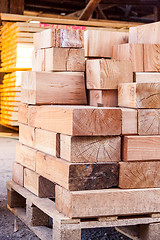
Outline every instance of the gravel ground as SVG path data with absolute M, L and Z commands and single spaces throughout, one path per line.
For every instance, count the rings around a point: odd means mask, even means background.
M 16 144 L 17 140 L 13 139 L 5 138 L 0 138 L 0 240 L 15 240 L 19 239 L 28 240 L 36 240 L 40 239 L 28 229 L 21 221 L 17 219 L 18 232 L 14 232 L 14 225 L 15 217 L 6 207 L 7 203 L 6 194 L 7 196 L 6 187 L 6 181 L 11 179 L 12 173 L 12 164 L 14 160 L 15 162 L 15 154 Z M 113 229 L 115 228 L 103 228 L 99 229 L 86 229 L 82 230 L 82 240 L 131 240 L 118 232 Z

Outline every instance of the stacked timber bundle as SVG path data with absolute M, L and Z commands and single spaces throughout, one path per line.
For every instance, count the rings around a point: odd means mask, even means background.
M 16 23 L 6 23 L 1 29 L 1 72 L 6 73 L 2 80 L 1 105 L 2 113 L 1 124 L 9 126 L 18 126 L 18 107 L 20 103 L 21 88 L 21 71 L 25 71 L 31 69 L 32 69 L 32 63 L 33 41 L 33 34 L 40 31 L 45 27 L 40 28 L 39 24 L 33 23 L 22 23 L 18 22 Z
M 160 135 L 159 122 L 160 100 L 160 63 L 159 59 L 160 55 L 160 40 L 157 38 L 160 31 L 159 23 L 156 23 L 130 29 L 129 40 L 130 43 L 126 46 L 135 51 L 135 54 L 132 54 L 132 59 L 135 67 L 134 78 L 134 83 L 126 84 L 119 84 L 118 101 L 119 106 L 137 110 L 137 121 L 138 131 L 136 135 L 128 136 L 126 135 L 123 140 L 122 159 L 124 162 L 120 163 L 119 187 L 128 189 L 135 188 L 160 188 L 160 177 L 159 173 L 160 161 Z M 116 56 L 116 50 L 120 58 L 123 57 L 125 45 L 120 46 L 115 46 L 113 51 Z M 142 51 L 137 52 L 136 48 L 140 48 Z M 128 55 L 129 51 L 128 51 L 125 57 L 129 57 Z M 141 59 L 141 62 L 138 60 Z
M 23 207 L 26 212 L 24 220 L 31 225 L 40 226 L 49 226 L 49 217 L 53 218 L 53 240 L 81 239 L 81 229 L 87 226 L 104 227 L 110 221 L 110 226 L 123 225 L 133 225 L 154 223 L 160 222 L 160 207 L 159 154 L 159 96 L 160 89 L 159 81 L 138 82 L 141 77 L 145 78 L 144 74 L 135 73 L 134 78 L 137 82 L 133 82 L 133 74 L 134 62 L 131 58 L 123 60 L 99 59 L 89 59 L 86 66 L 90 69 L 92 64 L 92 77 L 87 77 L 86 86 L 95 86 L 95 90 L 105 91 L 118 90 L 118 107 L 114 107 L 104 101 L 96 103 L 105 105 L 109 107 L 87 106 L 84 76 L 84 39 L 82 30 L 67 30 L 49 29 L 35 35 L 34 56 L 34 71 L 22 73 L 22 102 L 19 108 L 19 141 L 17 145 L 16 158 L 13 169 L 13 182 L 8 183 L 8 206 L 14 211 L 14 207 Z M 110 45 L 106 46 L 110 54 L 105 57 L 111 57 Z M 102 57 L 99 53 L 94 57 Z M 149 78 L 154 73 L 148 73 Z M 148 240 L 145 235 L 142 239 Z M 100 30 L 100 36 L 104 36 Z M 53 198 L 54 202 L 49 199 Z
M 92 106 L 105 106 L 116 107 L 118 104 L 118 83 L 127 82 L 132 82 L 132 65 L 130 61 L 119 61 L 111 59 L 112 51 L 112 46 L 120 44 L 128 43 L 128 32 L 100 31 L 91 30 L 87 30 L 85 33 L 85 56 L 87 57 L 86 66 L 86 85 L 88 90 L 89 98 L 89 104 Z

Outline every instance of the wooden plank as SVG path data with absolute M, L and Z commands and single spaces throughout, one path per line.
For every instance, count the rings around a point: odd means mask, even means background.
M 84 34 L 85 53 L 86 58 L 87 57 L 102 57 L 111 58 L 112 52 L 112 48 L 114 45 L 127 43 L 128 41 L 128 33 L 123 32 L 111 31 L 106 31 L 90 30 L 86 30 Z
M 41 176 L 35 172 L 29 169 L 25 168 L 24 171 L 24 187 L 26 188 L 37 196 L 41 198 L 53 198 L 55 195 L 55 184 Z
M 34 148 L 35 130 L 34 128 L 27 125 L 21 124 L 19 124 L 19 142 L 30 147 Z
M 39 150 L 48 154 L 59 157 L 60 153 L 60 138 L 59 134 L 54 132 L 42 130 L 43 129 L 37 129 L 36 127 L 35 132 L 35 143 L 34 145 L 35 149 Z
M 153 212 L 160 212 L 160 200 L 159 196 L 160 192 L 160 188 L 138 189 L 109 189 L 86 191 L 68 191 L 63 188 L 59 186 L 56 186 L 55 206 L 58 211 L 69 217 L 76 218 L 81 218 L 101 216 L 122 216 L 126 215 L 147 214 Z M 134 204 L 132 203 L 134 199 Z
M 37 152 L 36 157 L 36 172 L 47 179 L 56 183 L 60 185 L 69 190 L 73 190 L 77 191 L 91 189 L 99 189 L 112 187 L 118 185 L 118 163 L 99 163 L 93 164 L 87 163 L 71 163 L 62 159 L 54 157 L 50 155 L 47 155 L 41 152 Z
M 138 112 L 138 134 L 141 135 L 159 135 L 160 133 L 160 110 L 158 109 L 139 109 Z
M 144 44 L 144 71 L 147 72 L 160 72 L 160 65 L 159 61 L 160 55 L 160 44 Z
M 129 42 L 132 43 L 136 43 L 153 44 L 160 44 L 159 33 L 160 35 L 159 25 L 160 27 L 160 22 L 154 22 L 156 23 L 147 24 L 140 26 L 135 27 L 131 27 L 129 30 Z
M 160 73 L 158 72 L 135 72 L 134 75 L 134 82 L 140 83 L 147 82 L 159 82 L 160 80 Z
M 90 18 L 94 11 L 97 7 L 101 1 L 102 0 L 90 0 L 83 11 L 82 12 L 80 16 L 79 15 L 79 20 L 88 20 Z
M 144 55 L 143 44 L 119 44 L 121 45 L 117 45 L 113 46 L 112 53 L 112 59 L 119 60 L 128 60 L 132 62 L 133 67 L 133 71 L 136 72 L 142 72 L 143 70 L 143 63 Z
M 140 161 L 159 160 L 160 158 L 160 136 L 124 136 L 123 147 L 123 160 L 126 161 Z
M 21 100 L 23 103 L 34 104 L 69 104 L 76 105 L 87 104 L 85 86 L 84 77 L 84 73 L 80 72 L 57 72 L 52 73 L 44 72 L 24 72 L 22 75 L 22 95 Z
M 28 105 L 26 104 L 22 104 L 22 102 L 19 106 L 18 111 L 18 121 L 19 123 L 28 124 Z
M 122 112 L 122 135 L 124 135 L 137 134 L 138 130 L 137 129 L 137 110 L 133 109 L 121 108 Z
M 36 150 L 33 149 L 19 143 L 17 143 L 16 148 L 16 161 L 22 165 L 34 171 L 35 171 L 35 162 L 36 154 Z
M 118 137 L 74 137 L 60 134 L 60 157 L 71 162 L 83 163 L 110 162 L 119 162 L 120 160 L 121 140 L 121 138 L 117 136 Z
M 138 108 L 152 108 L 152 109 L 156 108 L 160 108 L 160 82 L 152 82 L 148 83 L 129 83 L 119 84 L 118 91 L 118 105 L 123 107 Z
M 45 49 L 45 71 L 65 71 L 84 72 L 85 70 L 85 60 L 84 49 L 80 49 L 62 48 L 49 48 Z
M 121 61 L 105 59 L 99 59 L 95 60 L 87 60 L 86 69 L 86 75 L 87 89 L 97 89 L 101 90 L 108 89 L 118 89 L 118 84 L 120 83 L 124 83 L 133 82 L 133 72 L 132 65 L 131 61 Z
M 98 107 L 99 106 L 101 105 L 105 107 L 117 107 L 118 105 L 118 93 L 117 89 L 115 90 L 89 90 L 89 105 Z
M 71 19 L 62 19 L 62 17 L 60 18 L 52 18 L 40 17 L 28 16 L 13 14 L 9 14 L 1 13 L 0 16 L 1 20 L 4 21 L 8 21 L 17 22 L 22 21 L 26 22 L 31 21 L 37 21 L 43 23 L 55 24 L 70 25 L 78 25 L 74 27 L 81 26 L 87 26 L 107 28 L 116 28 L 116 32 L 119 28 L 128 28 L 132 26 L 142 25 L 141 23 L 137 23 L 121 21 L 114 21 L 108 20 L 102 21 L 93 21 L 95 20 L 87 21 L 82 21 Z M 52 28 L 52 25 L 51 26 Z
M 23 188 L 24 184 L 24 167 L 18 163 L 17 162 L 13 162 L 12 178 L 13 181 L 19 185 L 21 185 Z
M 157 162 L 151 161 L 153 162 L 121 162 L 119 166 L 120 166 L 119 171 L 119 187 L 123 189 L 131 189 L 150 188 L 159 188 L 160 186 L 160 161 L 155 161 Z
M 78 107 L 72 106 L 33 106 L 35 107 L 29 106 L 29 125 L 35 127 L 59 133 L 71 135 L 76 136 L 96 136 L 117 135 L 121 135 L 122 116 L 121 109 L 117 108 L 103 108 L 99 107 L 99 108 L 87 106 L 76 106 Z

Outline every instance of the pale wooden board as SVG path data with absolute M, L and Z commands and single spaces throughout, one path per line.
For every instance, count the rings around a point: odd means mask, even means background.
M 159 160 L 160 158 L 160 136 L 124 136 L 123 149 L 123 160 L 126 161 L 140 161 Z
M 144 44 L 144 72 L 160 72 L 160 64 L 159 60 L 160 56 L 160 44 Z
M 40 33 L 36 33 L 34 37 L 35 49 L 36 50 L 39 48 L 43 48 L 58 47 L 63 48 L 67 47 L 74 48 L 84 48 L 84 31 L 79 29 L 46 29 L 48 30 L 44 30 Z M 38 40 L 39 38 L 39 42 L 38 44 Z
M 45 71 L 65 71 L 84 72 L 85 70 L 85 58 L 84 49 L 63 48 L 48 48 L 46 49 L 45 50 Z
M 34 171 L 35 171 L 36 167 L 36 150 L 25 146 L 20 143 L 17 143 L 16 148 L 16 161 L 25 167 L 26 167 Z
M 121 108 L 122 112 L 122 135 L 128 135 L 137 134 L 138 131 L 137 126 L 137 120 L 138 122 L 137 115 L 137 110 L 133 109 Z
M 83 104 L 83 105 L 87 104 L 85 86 L 84 77 L 84 73 L 80 72 L 55 72 L 51 73 L 47 72 L 24 72 L 22 76 L 22 91 L 21 100 L 23 103 L 34 104 L 66 104 L 79 105 Z
M 133 83 L 119 84 L 118 91 L 118 105 L 123 107 L 138 108 L 160 108 L 160 82 L 152 82 L 150 83 Z
M 36 127 L 35 131 L 35 135 L 34 144 L 35 149 L 39 150 L 48 154 L 59 157 L 60 153 L 60 143 L 59 134 L 51 131 L 46 131 L 41 129 L 37 129 Z
M 35 135 L 35 129 L 32 127 L 27 126 L 29 125 L 19 124 L 19 142 L 28 146 L 34 148 L 35 142 L 34 143 Z
M 159 196 L 160 192 L 160 188 L 138 189 L 129 190 L 119 189 L 109 189 L 86 191 L 68 191 L 63 188 L 56 186 L 56 200 L 55 204 L 57 210 L 69 217 L 75 218 L 103 216 L 117 216 L 143 214 L 155 213 L 160 212 L 160 200 Z
M 160 82 L 160 73 L 158 72 L 135 72 L 134 75 L 134 82 L 140 83 L 147 82 Z
M 122 118 L 122 114 L 121 109 L 117 108 L 105 108 L 99 107 L 99 108 L 87 106 L 33 106 L 35 107 L 29 106 L 29 125 L 33 127 L 42 128 L 40 129 L 48 130 L 59 133 L 77 136 L 95 136 L 116 135 L 121 135 Z
M 110 59 L 112 52 L 112 46 L 119 44 L 127 43 L 128 41 L 128 33 L 120 32 L 106 31 L 86 30 L 84 34 L 85 53 L 86 58 L 87 57 L 109 57 Z
M 152 188 L 159 188 L 160 186 L 160 161 L 155 161 L 157 162 L 151 161 L 153 162 L 122 162 L 120 163 L 119 182 L 119 187 L 123 189 L 127 189 Z
M 159 33 L 160 35 L 160 23 L 158 22 L 154 22 L 156 23 L 147 24 L 140 26 L 135 27 L 131 27 L 129 30 L 129 42 L 132 43 L 137 43 L 154 44 L 160 44 Z
M 112 59 L 119 60 L 127 60 L 131 61 L 133 66 L 133 70 L 134 72 L 139 71 L 143 71 L 143 65 L 144 53 L 144 49 L 143 44 L 119 44 L 121 45 L 117 45 L 113 46 L 112 53 Z
M 26 104 L 22 104 L 22 102 L 19 106 L 18 113 L 19 111 L 18 117 L 18 121 L 19 123 L 28 124 L 28 105 Z
M 133 73 L 132 62 L 130 61 L 122 61 L 106 59 L 99 59 L 95 60 L 87 60 L 86 67 L 86 75 L 87 89 L 99 89 L 97 90 L 117 89 L 119 83 L 126 83 L 133 82 Z
M 16 162 L 13 162 L 12 175 L 12 180 L 19 185 L 21 185 L 23 188 L 24 184 L 24 167 L 20 164 Z
M 138 134 L 141 135 L 159 135 L 160 133 L 160 109 L 139 109 L 138 112 Z
M 74 137 L 60 134 L 60 157 L 71 162 L 80 162 L 84 163 L 84 162 L 88 163 L 95 162 L 119 162 L 120 160 L 121 140 L 121 138 L 117 136 L 118 137 Z

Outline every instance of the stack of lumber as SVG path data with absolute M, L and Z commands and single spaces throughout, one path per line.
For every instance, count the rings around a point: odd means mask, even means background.
M 130 29 L 129 40 L 130 43 L 126 46 L 135 51 L 135 54 L 132 55 L 135 68 L 134 77 L 134 83 L 119 84 L 118 92 L 118 102 L 119 106 L 137 110 L 137 122 L 138 130 L 137 135 L 131 136 L 124 136 L 123 140 L 122 159 L 124 162 L 120 163 L 119 183 L 119 187 L 131 189 L 132 188 L 159 188 L 160 186 L 159 170 L 160 164 L 160 135 L 159 126 L 160 92 L 160 67 L 159 55 L 160 41 L 158 38 L 160 23 L 156 23 Z M 118 47 L 114 45 L 114 55 L 118 50 L 119 58 L 123 58 L 124 54 L 123 48 L 127 48 L 123 44 L 122 46 L 122 50 L 120 45 Z M 138 52 L 134 50 L 138 47 L 141 48 L 142 52 Z M 138 53 L 141 53 L 141 62 L 139 62 Z M 137 72 L 141 70 L 141 72 Z
M 160 190 L 160 159 L 159 155 L 160 137 L 159 133 L 160 85 L 156 73 L 139 73 L 133 70 L 134 61 L 129 59 L 123 60 L 106 59 L 111 56 L 111 52 L 107 55 L 90 55 L 99 59 L 88 59 L 86 73 L 89 67 L 91 76 L 87 76 L 86 85 L 84 79 L 84 39 L 82 30 L 66 30 L 50 29 L 34 35 L 34 70 L 22 73 L 22 102 L 19 107 L 19 141 L 17 145 L 16 158 L 13 169 L 13 181 L 34 194 L 41 198 L 55 198 L 55 210 L 76 221 L 74 218 L 95 218 L 99 221 L 107 221 L 108 217 L 117 220 L 119 216 L 147 215 L 160 212 L 160 202 L 159 198 Z M 104 91 L 118 91 L 118 108 L 104 102 L 97 102 L 109 107 L 87 106 L 85 85 L 95 87 L 95 90 Z M 104 32 L 99 31 L 97 39 L 101 39 Z M 86 43 L 90 32 L 85 32 L 85 39 Z M 111 43 L 103 49 L 110 51 Z M 59 221 L 57 227 L 62 231 Z M 53 239 L 64 239 L 59 236 Z M 99 52 L 95 46 L 95 51 Z
M 14 126 L 14 127 L 18 126 L 18 106 L 20 102 L 21 88 L 21 71 L 25 71 L 31 69 L 32 69 L 32 64 L 33 42 L 33 34 L 40 31 L 44 29 L 44 27 L 41 29 L 38 23 L 24 23 L 18 22 L 16 23 L 6 23 L 1 29 L 1 71 L 3 73 L 2 87 L 1 96 L 1 109 L 2 113 L 1 118 L 1 124 L 9 126 Z M 4 77 L 4 72 L 6 74 Z
M 89 104 L 92 106 L 105 106 L 116 107 L 118 104 L 118 84 L 125 82 L 133 82 L 132 71 L 132 64 L 130 60 L 125 61 L 113 60 L 111 59 L 112 51 L 112 46 L 120 44 L 128 43 L 128 32 L 101 31 L 87 30 L 85 33 L 85 55 L 87 59 L 86 64 L 86 84 L 88 92 L 89 98 Z

